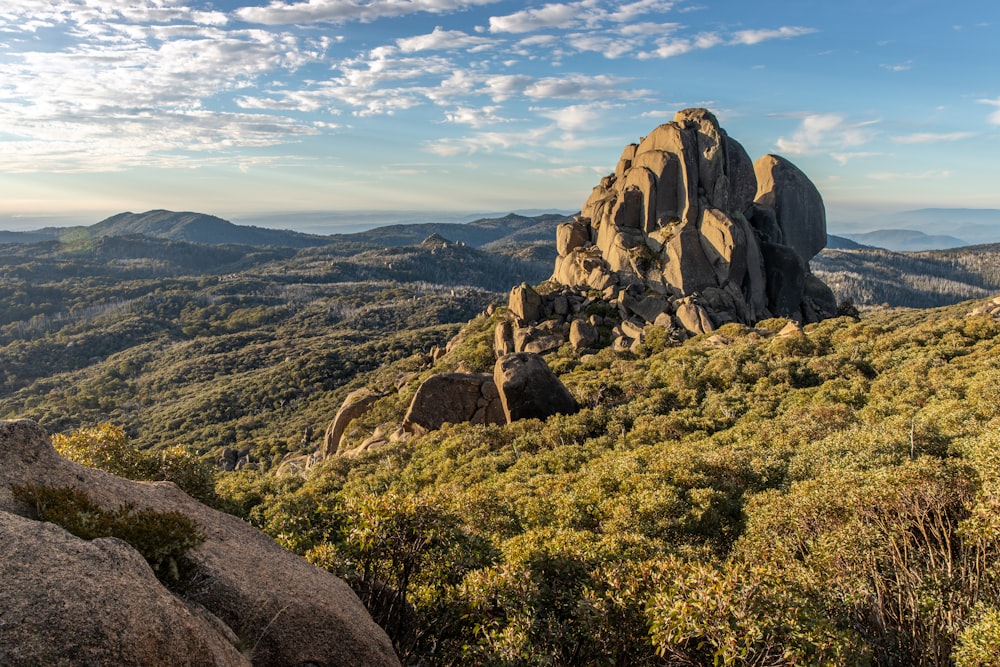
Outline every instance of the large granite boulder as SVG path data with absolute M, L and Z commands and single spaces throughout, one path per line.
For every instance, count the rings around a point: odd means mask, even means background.
M 492 376 L 488 374 L 456 373 L 445 373 L 432 376 L 421 384 L 412 400 L 402 425 L 407 432 L 420 434 L 439 429 L 445 423 L 505 424 L 500 397 Z
M 495 363 L 493 379 L 499 392 L 507 422 L 530 418 L 545 419 L 557 413 L 574 414 L 579 408 L 572 395 L 539 355 L 530 353 L 513 353 L 502 357 Z
M 352 590 L 340 579 L 278 546 L 273 540 L 241 520 L 203 505 L 169 483 L 134 482 L 60 458 L 45 431 L 34 422 L 0 421 L 0 593 L 0 664 L 95 664 L 136 665 L 165 664 L 245 665 L 233 643 L 239 637 L 254 665 L 399 666 L 386 632 L 377 626 Z M 113 539 L 86 542 L 54 527 L 30 520 L 31 511 L 13 496 L 12 485 L 71 487 L 83 492 L 104 509 L 116 509 L 126 503 L 141 511 L 180 512 L 201 527 L 206 540 L 188 554 L 197 569 L 196 581 L 180 600 L 162 588 L 129 545 Z M 107 633 L 123 632 L 121 640 Z M 70 572 L 81 573 L 76 582 Z
M 786 159 L 775 155 L 765 155 L 753 163 L 758 185 L 756 202 L 774 211 L 777 223 L 783 234 L 783 243 L 792 247 L 805 262 L 811 259 L 826 246 L 826 219 L 824 202 L 818 190 L 803 172 Z
M 631 294 L 633 305 L 652 293 L 668 300 L 668 310 L 676 313 L 681 299 L 699 307 L 680 306 L 682 317 L 673 320 L 695 332 L 702 332 L 710 323 L 739 322 L 750 325 L 778 314 L 809 323 L 836 313 L 830 306 L 830 292 L 819 287 L 809 272 L 808 262 L 826 243 L 826 220 L 822 196 L 805 175 L 788 160 L 770 154 L 753 163 L 743 147 L 721 128 L 714 114 L 704 109 L 684 109 L 638 142 L 625 147 L 614 170 L 595 187 L 573 222 L 559 227 L 553 282 L 581 291 L 598 289 L 607 299 L 616 299 L 622 290 Z M 510 309 L 522 327 L 530 323 L 534 304 L 523 286 L 511 294 Z M 544 316 L 546 305 L 543 293 L 539 313 Z
M 221 623 L 211 621 L 207 612 L 184 602 L 161 585 L 144 559 L 126 543 L 112 538 L 84 541 L 57 527 L 0 510 L 0 665 L 97 665 L 249 667 L 252 662 L 236 648 L 237 637 L 220 631 Z

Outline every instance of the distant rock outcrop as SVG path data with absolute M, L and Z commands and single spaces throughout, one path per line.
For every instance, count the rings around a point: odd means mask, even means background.
M 969 316 L 988 316 L 996 319 L 1000 319 L 1000 295 L 982 304 L 978 305 L 969 312 Z
M 0 664 L 243 665 L 399 666 L 388 637 L 373 621 L 353 591 L 343 581 L 279 547 L 274 541 L 239 519 L 214 510 L 192 499 L 172 484 L 133 482 L 65 460 L 55 452 L 45 431 L 30 421 L 0 421 L 0 594 Z M 159 512 L 179 512 L 198 524 L 207 538 L 189 554 L 197 569 L 196 581 L 181 599 L 164 589 L 140 555 L 124 542 L 112 538 L 84 541 L 53 525 L 30 520 L 31 512 L 11 494 L 13 485 L 71 487 L 83 492 L 103 508 L 116 509 L 123 505 Z M 249 655 L 249 661 L 236 646 L 237 640 Z
M 753 163 L 743 148 L 720 127 L 714 115 L 705 109 L 686 109 L 623 151 L 614 173 L 603 178 L 572 222 L 561 223 L 555 236 L 558 253 L 552 280 L 565 288 L 555 296 L 541 295 L 541 305 L 526 299 L 524 285 L 512 291 L 510 309 L 519 327 L 532 325 L 539 319 L 560 319 L 570 325 L 580 312 L 573 307 L 595 297 L 617 306 L 622 319 L 617 347 L 628 348 L 637 340 L 624 334 L 631 324 L 640 329 L 658 322 L 702 334 L 730 321 L 749 324 L 778 315 L 806 323 L 836 315 L 836 303 L 830 289 L 810 274 L 808 262 L 826 243 L 825 207 L 817 189 L 799 169 L 780 156 L 766 155 Z

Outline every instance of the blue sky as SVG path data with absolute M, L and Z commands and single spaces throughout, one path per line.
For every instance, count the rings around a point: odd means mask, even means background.
M 601 176 L 612 170 L 622 148 L 688 106 L 707 106 L 754 158 L 775 151 L 799 165 L 821 188 L 833 221 L 859 210 L 947 207 L 1000 208 L 1000 4 L 992 0 L 841 0 L 649 0 L 553 2 L 446 0 L 6 0 L 0 6 L 0 218 L 11 228 L 62 214 L 85 224 L 124 210 L 196 210 L 236 219 L 284 211 L 499 211 L 533 208 L 577 210 Z

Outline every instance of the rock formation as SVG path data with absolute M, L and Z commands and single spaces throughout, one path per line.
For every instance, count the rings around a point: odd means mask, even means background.
M 368 412 L 372 406 L 381 396 L 369 389 L 363 387 L 348 394 L 334 418 L 328 427 L 324 437 L 323 450 L 325 456 L 331 456 L 338 453 L 343 436 L 350 422 Z
M 984 303 L 979 304 L 970 311 L 968 315 L 971 316 L 989 316 L 1000 320 L 1000 295 Z
M 504 424 L 520 419 L 536 417 L 543 419 L 555 413 L 574 413 L 578 408 L 573 397 L 540 356 L 532 353 L 512 353 L 502 357 L 496 362 L 493 375 L 474 373 L 444 373 L 431 376 L 421 384 L 413 398 L 402 424 L 402 429 L 409 433 L 420 434 L 439 429 L 444 423 Z
M 399 666 L 390 642 L 345 582 L 279 547 L 274 541 L 238 518 L 213 510 L 189 497 L 171 483 L 136 483 L 65 460 L 56 453 L 43 429 L 29 421 L 0 421 L 0 592 L 0 664 L 244 665 Z M 182 513 L 201 527 L 207 539 L 189 553 L 197 569 L 196 582 L 182 599 L 167 591 L 153 576 L 151 569 L 132 547 L 117 539 L 82 540 L 55 526 L 30 520 L 31 512 L 11 494 L 13 484 L 76 488 L 107 510 L 129 504 L 140 510 Z M 249 654 L 249 659 L 236 648 L 237 637 Z
M 432 376 L 421 384 L 412 400 L 402 425 L 407 432 L 419 434 L 438 429 L 445 423 L 456 423 L 469 422 L 479 424 L 504 424 L 504 416 L 497 387 L 489 374 L 447 373 Z
M 518 344 L 517 329 L 530 329 L 521 339 L 529 341 L 543 319 L 553 336 L 559 322 L 573 327 L 576 320 L 587 321 L 587 306 L 595 299 L 605 300 L 619 312 L 613 342 L 618 349 L 630 349 L 640 342 L 643 328 L 652 325 L 681 329 L 694 334 L 706 333 L 728 322 L 752 323 L 778 316 L 806 323 L 836 315 L 836 302 L 831 290 L 809 272 L 808 261 L 826 245 L 825 207 L 817 189 L 799 169 L 783 158 L 769 154 L 752 163 L 744 148 L 720 127 L 714 115 L 705 109 L 687 109 L 624 149 L 614 172 L 600 180 L 574 220 L 559 226 L 556 240 L 558 255 L 551 280 L 562 287 L 554 292 L 532 295 L 525 284 L 512 290 L 510 304 L 512 337 L 498 335 L 497 355 L 525 350 L 527 343 Z M 554 340 L 546 340 L 541 351 L 558 347 Z
M 495 365 L 493 378 L 500 395 L 507 423 L 522 419 L 535 418 L 544 419 L 557 413 L 572 414 L 579 410 L 576 401 L 559 379 L 555 376 L 541 357 L 530 353 L 513 353 L 499 358 Z

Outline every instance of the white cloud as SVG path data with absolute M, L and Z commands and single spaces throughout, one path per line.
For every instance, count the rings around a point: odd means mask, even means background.
M 498 132 L 483 132 L 460 138 L 449 138 L 424 143 L 424 149 L 432 153 L 444 157 L 454 157 L 460 155 L 470 155 L 478 153 L 490 153 L 499 149 L 508 150 L 520 145 L 532 147 L 537 146 L 539 139 L 546 131 L 543 127 L 530 130 L 504 133 Z
M 652 13 L 665 13 L 671 10 L 675 3 L 670 1 L 658 0 L 638 0 L 638 1 L 621 5 L 615 10 L 609 13 L 608 18 L 613 21 L 621 23 L 633 23 L 638 17 Z
M 775 29 L 764 29 L 739 31 L 733 34 L 730 40 L 731 44 L 753 45 L 766 41 L 777 39 L 786 39 L 805 35 L 817 32 L 816 29 L 799 26 L 785 26 Z
M 1000 125 L 1000 97 L 995 99 L 978 99 L 979 103 L 998 107 L 998 109 L 990 114 L 987 118 L 988 122 L 993 125 Z
M 568 4 L 551 3 L 538 8 L 525 9 L 505 16 L 494 16 L 489 19 L 489 31 L 495 33 L 522 33 L 554 28 L 560 28 L 564 29 L 573 28 L 586 22 L 587 2 L 582 2 Z
M 500 110 L 500 106 L 488 106 L 475 108 L 460 106 L 453 110 L 445 113 L 446 122 L 470 126 L 476 128 L 491 124 L 511 122 L 512 120 L 498 116 L 496 112 Z
M 516 74 L 518 75 L 498 75 L 486 77 L 485 83 L 485 91 L 495 101 L 503 101 L 515 96 L 522 94 L 527 86 L 534 80 L 528 75 Z
M 355 0 L 308 0 L 304 2 L 285 2 L 274 0 L 265 7 L 243 7 L 234 12 L 242 21 L 267 25 L 280 25 L 322 22 L 342 24 L 355 21 L 369 22 L 382 18 L 400 17 L 418 13 L 443 14 L 492 3 L 498 0 L 372 0 L 368 2 L 359 2 Z
M 681 38 L 665 38 L 658 41 L 654 50 L 642 52 L 638 55 L 640 59 L 676 57 L 696 50 L 707 49 L 722 44 L 724 40 L 715 33 L 707 32 L 696 35 L 693 39 Z
M 907 62 L 892 65 L 888 64 L 881 64 L 880 67 L 889 71 L 895 72 L 899 72 L 906 71 L 912 68 L 912 60 L 905 61 Z
M 863 159 L 875 157 L 880 157 L 886 155 L 885 153 L 866 151 L 856 151 L 852 152 L 836 152 L 829 154 L 833 159 L 843 166 L 847 165 L 849 161 L 857 159 Z
M 632 97 L 651 94 L 648 90 L 634 90 L 626 91 L 626 86 L 632 81 L 626 78 L 606 75 L 571 74 L 563 77 L 549 77 L 540 79 L 529 85 L 524 90 L 524 94 L 528 97 L 534 99 L 573 98 L 589 98 L 613 96 L 620 96 L 627 92 Z
M 674 32 L 683 26 L 678 23 L 664 23 L 642 22 L 640 23 L 631 23 L 618 27 L 615 32 L 619 35 L 629 37 L 660 37 Z
M 950 133 L 916 133 L 892 137 L 892 141 L 902 144 L 921 144 L 958 141 L 968 139 L 977 135 L 972 132 L 954 132 Z
M 614 59 L 625 55 L 633 50 L 633 45 L 629 41 L 621 39 L 619 36 L 595 34 L 571 34 L 566 37 L 566 42 L 578 51 L 585 52 L 589 51 L 599 53 L 610 59 Z
M 457 30 L 445 30 L 440 27 L 434 27 L 433 33 L 406 38 L 397 39 L 396 44 L 403 53 L 410 53 L 418 51 L 435 50 L 466 49 L 479 46 L 489 45 L 493 41 L 487 38 L 472 36 Z
M 541 116 L 555 121 L 557 127 L 565 132 L 573 133 L 585 130 L 591 130 L 613 105 L 606 103 L 598 103 L 594 104 L 586 104 L 572 105 L 556 109 L 534 108 L 529 109 L 536 112 Z
M 781 137 L 776 141 L 777 150 L 788 155 L 802 155 L 826 152 L 835 152 L 842 153 L 842 149 L 860 146 L 869 142 L 872 137 L 869 128 L 874 122 L 848 123 L 841 114 L 807 114 L 802 119 L 798 128 L 790 138 Z

